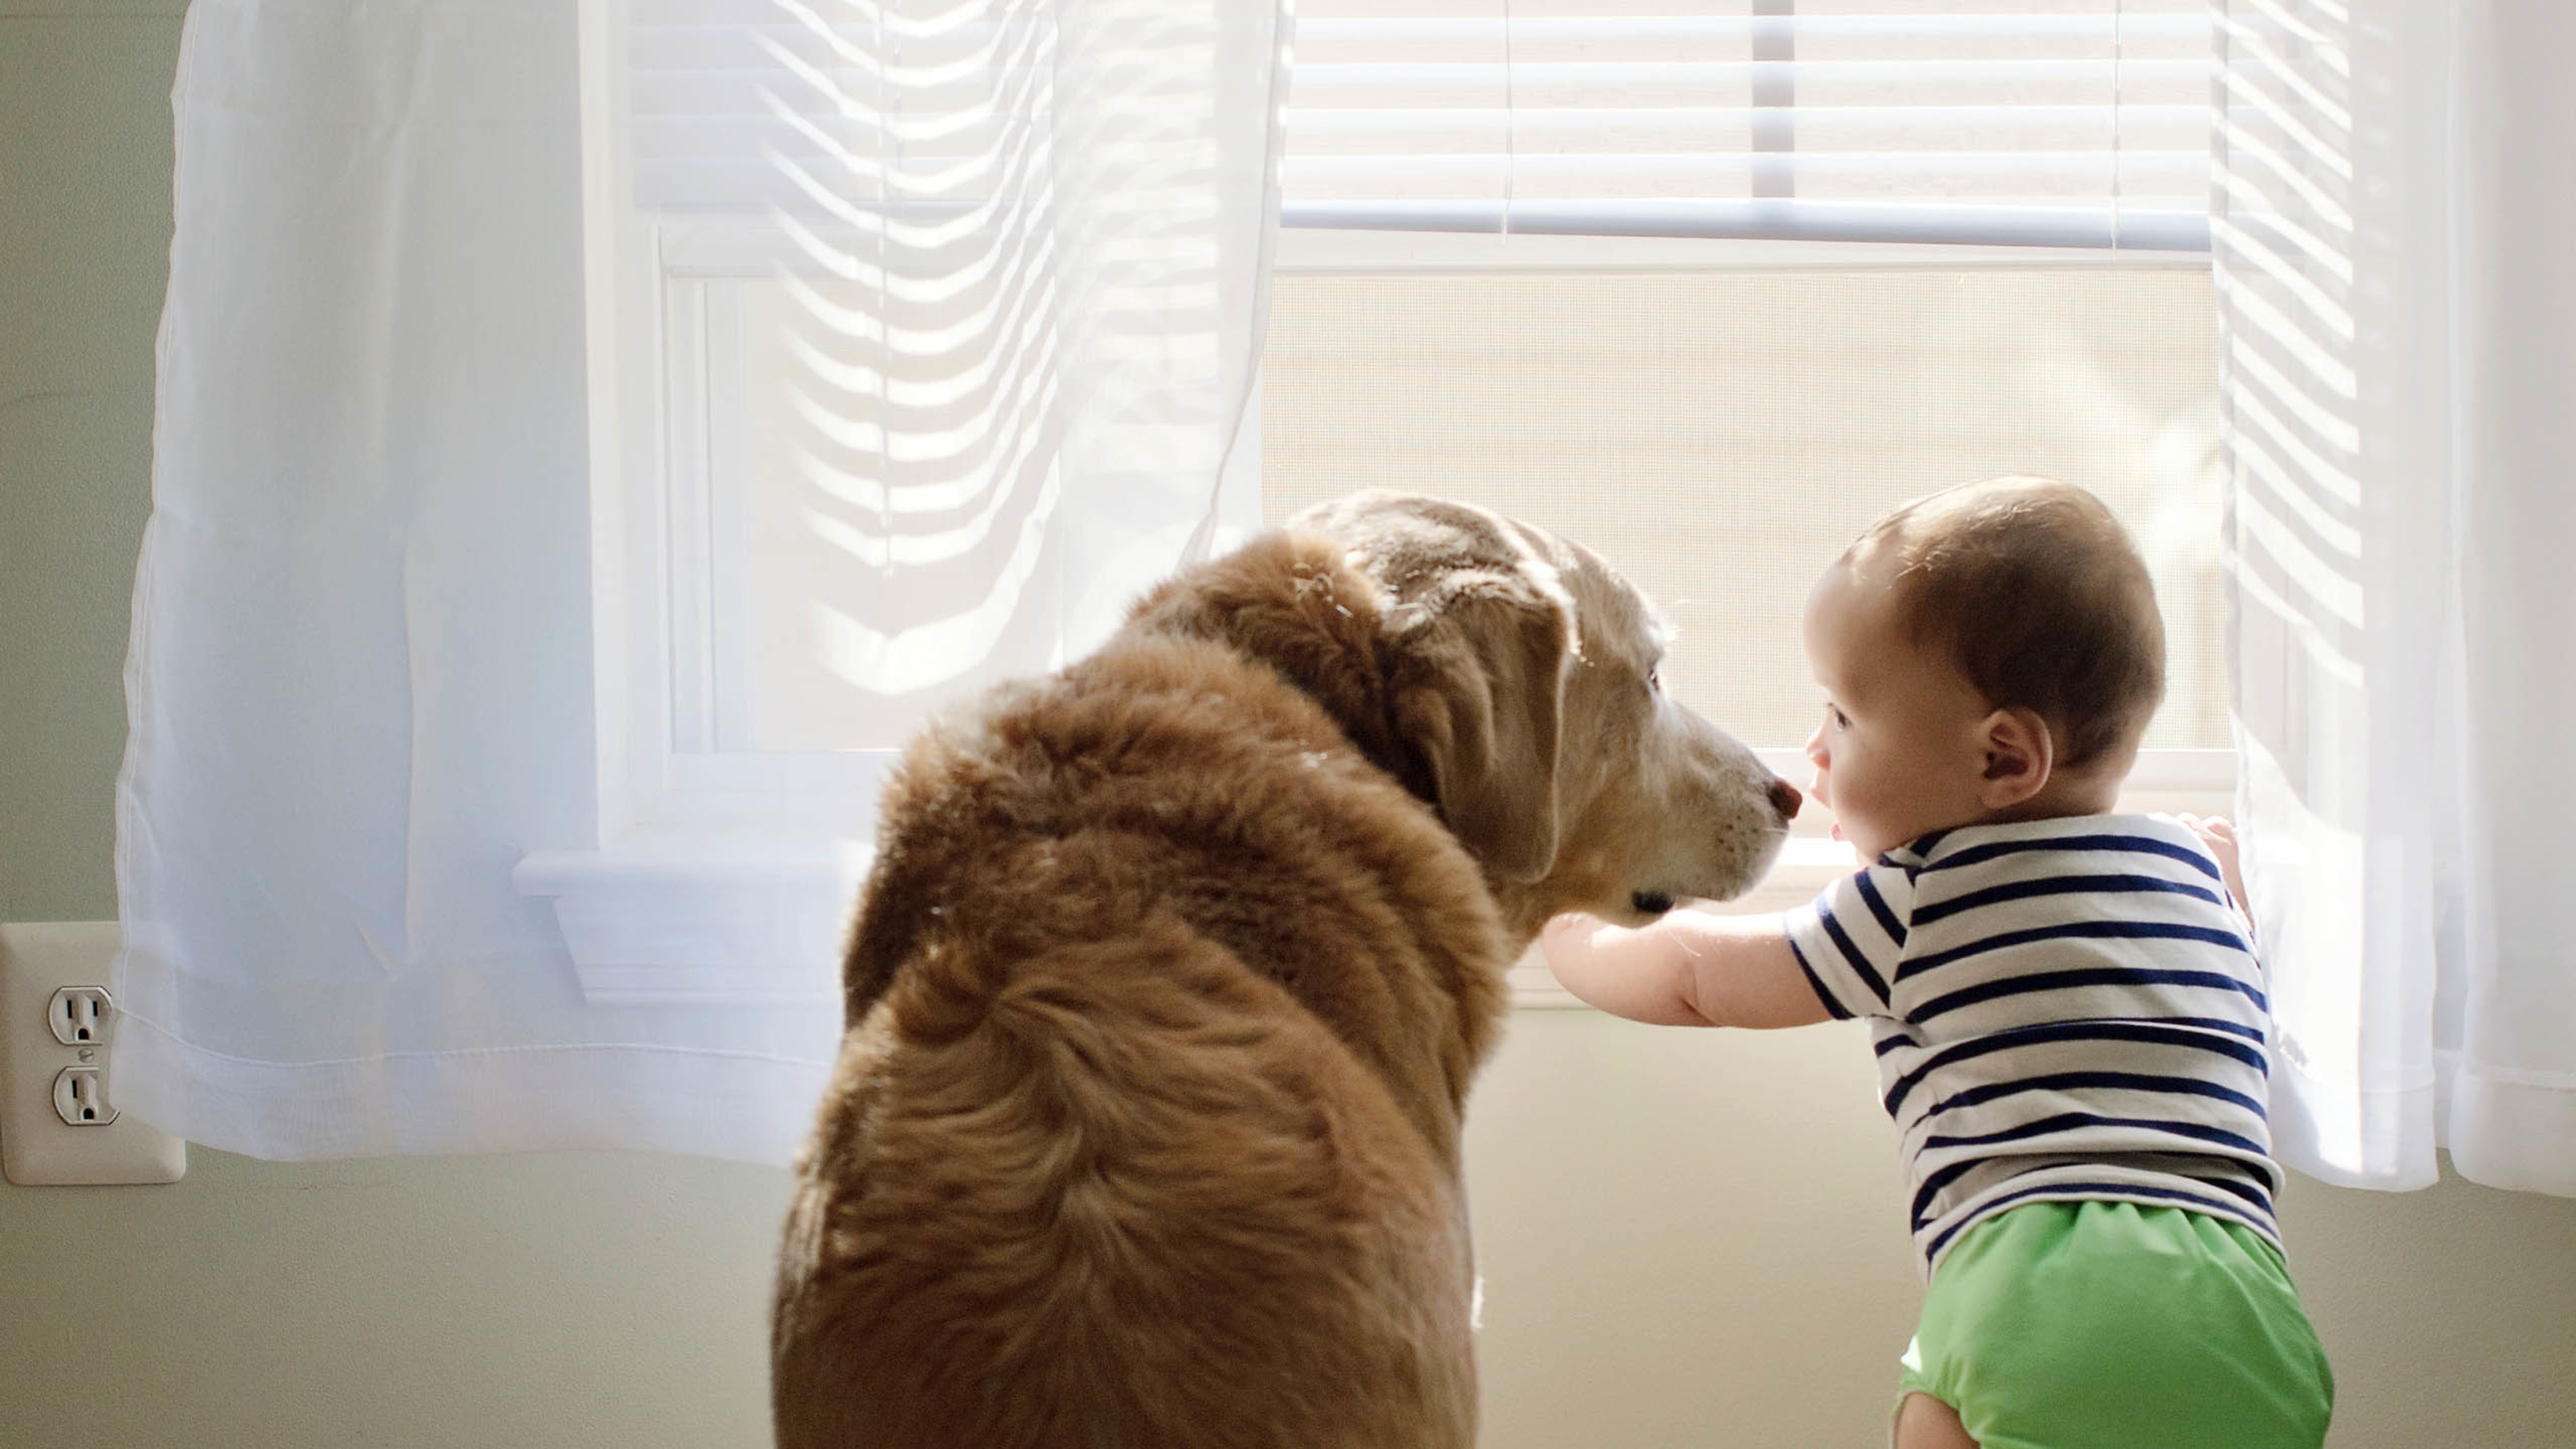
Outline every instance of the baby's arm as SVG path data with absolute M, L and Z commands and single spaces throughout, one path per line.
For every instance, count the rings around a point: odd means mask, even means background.
M 1581 913 L 1555 917 L 1545 928 L 1540 942 L 1551 970 L 1568 991 L 1593 1006 L 1621 1017 L 1658 1024 L 1757 1027 L 1786 1027 L 1826 1021 L 1831 1015 L 1799 964 L 1779 915 L 1727 915 L 1681 906 L 1640 928 L 1621 927 Z

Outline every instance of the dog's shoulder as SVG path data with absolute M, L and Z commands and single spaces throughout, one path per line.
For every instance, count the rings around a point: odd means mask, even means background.
M 987 960 L 1043 951 L 1056 941 L 1142 930 L 1150 917 L 1176 917 L 1327 1011 L 1367 1014 L 1394 972 L 1399 995 L 1445 998 L 1473 1019 L 1487 1015 L 1483 984 L 1503 965 L 1502 925 L 1478 867 L 1426 802 L 1361 749 L 1343 720 L 1298 677 L 1297 659 L 1328 675 L 1366 671 L 1366 633 L 1347 578 L 1317 585 L 1315 550 L 1282 538 L 1262 568 L 1166 586 L 1102 649 L 1050 677 L 999 689 L 919 737 L 891 778 L 882 807 L 877 856 L 844 961 L 847 1022 L 857 1024 L 928 941 L 969 939 Z M 1302 631 L 1327 637 L 1293 646 L 1291 669 L 1254 650 Z M 1363 701 L 1375 685 L 1353 678 L 1343 688 Z M 1253 646 L 1243 643 L 1245 614 L 1256 614 Z

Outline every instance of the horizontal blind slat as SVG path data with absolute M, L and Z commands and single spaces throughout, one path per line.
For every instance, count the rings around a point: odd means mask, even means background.
M 1844 240 L 1980 246 L 2124 247 L 2168 251 L 2207 251 L 2210 226 L 2205 210 L 2138 209 L 2117 215 L 2098 207 L 1971 205 L 1948 202 L 1877 204 L 1764 198 L 1743 200 L 1593 202 L 1577 206 L 1514 202 L 1511 230 L 1528 234 L 1779 240 Z M 1502 231 L 1502 203 L 1494 200 L 1374 201 L 1283 205 L 1283 225 L 1332 229 L 1488 233 Z

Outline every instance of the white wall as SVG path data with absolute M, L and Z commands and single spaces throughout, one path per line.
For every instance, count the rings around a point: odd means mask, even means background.
M 1483 1361 L 1492 1448 L 1877 1445 L 1919 1294 L 1906 1251 L 1890 1126 L 1874 1101 L 1874 1069 L 1863 1038 L 1848 1024 L 1769 1034 L 1649 1029 L 1587 1013 L 1524 1012 L 1476 1100 L 1469 1143 L 1480 1247 L 1489 1281 Z M 2414 1195 L 2365 1194 L 2295 1178 L 2281 1205 L 2292 1268 L 2339 1377 L 2334 1449 L 2576 1449 L 2576 1201 L 2494 1191 L 2455 1179 Z
M 196 1151 L 187 1181 L 164 1189 L 0 1189 L 0 1443 L 248 1449 L 440 1446 L 717 1449 L 766 1443 L 763 1295 L 784 1173 L 653 1155 L 597 1154 L 276 1165 Z M 1917 1293 L 1900 1227 L 1892 1152 L 1862 1045 L 1847 1027 L 1763 1037 L 1650 1030 L 1579 1013 L 1523 1013 L 1477 1099 L 1469 1151 L 1488 1290 L 1485 1372 L 1493 1449 L 1874 1444 Z M 0 549 L 0 919 L 83 919 L 112 914 L 108 799 L 120 747 L 125 602 L 146 498 L 151 348 L 168 238 L 168 95 L 181 0 L 0 0 Z M 2293 1261 L 2344 1383 L 2338 1449 L 2576 1449 L 2576 1204 L 2452 1184 L 2400 1198 L 2297 1185 L 2284 1203 Z

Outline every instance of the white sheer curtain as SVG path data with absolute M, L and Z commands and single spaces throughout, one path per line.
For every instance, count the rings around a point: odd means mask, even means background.
M 2576 189 L 2576 98 L 2560 63 L 2576 48 L 2576 12 L 2552 0 L 2224 0 L 2213 238 L 2223 306 L 2237 691 L 2250 892 L 2270 963 L 2279 1033 L 2274 1099 L 2276 1138 L 2285 1160 L 2330 1182 L 2394 1189 L 2431 1184 L 2441 1146 L 2461 1174 L 2497 1186 L 2576 1194 L 2576 936 L 2565 926 L 2559 838 L 2576 814 L 2576 644 Z
M 512 884 L 524 858 L 602 847 L 603 752 L 622 748 L 598 687 L 600 524 L 587 425 L 582 29 L 573 0 L 195 0 L 176 82 L 176 227 L 161 341 L 153 508 L 139 566 L 128 677 L 130 741 L 117 801 L 124 1018 L 112 1050 L 123 1108 L 202 1143 L 268 1157 L 634 1146 L 775 1162 L 800 1138 L 838 1035 L 830 944 L 765 966 L 800 990 L 684 1004 L 623 998 L 578 975 L 553 912 Z M 813 30 L 882 116 L 903 114 L 911 85 L 956 85 L 937 48 L 1013 36 L 1012 84 L 1055 100 L 1014 113 L 1000 163 L 1021 187 L 938 217 L 950 236 L 987 228 L 1010 239 L 977 251 L 981 286 L 1010 286 L 1041 270 L 1068 326 L 952 353 L 952 393 L 999 369 L 1019 390 L 975 426 L 1013 429 L 1012 467 L 939 480 L 974 518 L 982 487 L 1050 489 L 1051 514 L 1022 508 L 1055 582 L 1020 625 L 1079 648 L 1113 599 L 1165 571 L 1203 517 L 1252 388 L 1275 195 L 1276 14 L 1231 0 L 988 0 L 972 7 L 778 0 L 759 19 Z M 845 149 L 816 202 L 858 222 L 900 220 L 901 164 Z M 751 6 L 696 4 L 713 38 Z M 678 0 L 602 0 L 670 14 Z M 907 44 L 909 71 L 869 45 Z M 1186 378 L 1180 400 L 1139 380 Z

